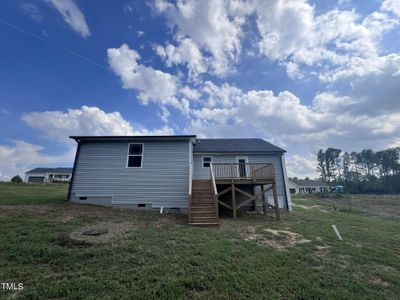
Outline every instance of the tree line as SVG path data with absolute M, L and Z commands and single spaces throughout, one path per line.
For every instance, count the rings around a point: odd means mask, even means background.
M 344 152 L 340 149 L 332 148 L 327 148 L 326 150 L 320 149 L 317 154 L 317 162 L 318 160 L 317 170 L 320 175 L 320 179 L 325 182 L 330 186 L 342 185 L 347 193 L 400 193 L 400 147 L 396 147 L 376 152 L 370 149 L 365 149 L 360 152 Z

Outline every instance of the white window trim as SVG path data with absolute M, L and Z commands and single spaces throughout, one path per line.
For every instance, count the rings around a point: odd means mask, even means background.
M 126 168 L 133 168 L 138 169 L 136 168 L 141 168 L 143 167 L 144 151 L 144 143 L 128 143 L 127 155 L 126 164 Z M 131 156 L 140 156 L 142 157 L 141 162 L 141 163 L 140 167 L 129 167 L 128 165 L 129 161 L 129 157 Z M 142 145 L 142 154 L 140 155 L 130 155 L 129 153 L 130 145 L 138 145 L 138 144 Z
M 213 156 L 212 156 L 206 155 L 208 156 L 202 156 L 202 168 L 208 168 L 210 167 L 205 167 L 204 164 L 204 158 L 211 158 L 210 164 L 211 163 L 213 163 Z

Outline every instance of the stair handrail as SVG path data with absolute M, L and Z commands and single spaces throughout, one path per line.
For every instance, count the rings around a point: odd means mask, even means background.
M 192 176 L 193 170 L 193 162 L 190 162 L 189 169 L 189 195 L 193 194 L 192 193 L 192 180 L 193 174 Z
M 210 164 L 210 175 L 212 183 L 213 191 L 213 198 L 215 203 L 216 209 L 216 215 L 218 219 L 219 213 L 219 208 L 218 193 L 216 185 L 216 183 L 213 168 L 213 166 L 211 162 Z
M 214 174 L 213 167 L 212 163 L 210 163 L 210 175 L 212 183 L 214 195 L 217 195 L 217 191 L 215 178 Z

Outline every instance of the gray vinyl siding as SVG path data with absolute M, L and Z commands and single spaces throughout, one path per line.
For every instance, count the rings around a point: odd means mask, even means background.
M 189 170 L 189 141 L 135 141 L 131 143 L 144 143 L 142 168 L 126 168 L 129 142 L 87 142 L 81 144 L 71 189 L 71 200 L 82 203 L 106 205 L 130 206 L 134 207 L 138 204 L 144 204 L 155 208 L 162 207 L 168 208 L 172 207 L 181 208 L 187 208 L 188 204 Z M 87 197 L 87 200 L 79 200 L 79 197 Z
M 202 161 L 202 156 L 211 156 L 214 163 L 236 163 L 236 156 L 244 156 L 248 157 L 248 163 L 272 163 L 274 167 L 275 172 L 276 182 L 279 204 L 280 208 L 286 207 L 286 196 L 283 177 L 283 173 L 280 154 L 244 154 L 246 153 L 238 154 L 200 154 L 194 153 L 193 158 L 193 179 L 210 179 L 210 172 L 209 168 L 203 168 Z M 273 196 L 272 192 L 267 192 L 268 200 L 272 204 L 273 202 Z M 254 192 L 258 193 L 261 189 L 257 186 Z

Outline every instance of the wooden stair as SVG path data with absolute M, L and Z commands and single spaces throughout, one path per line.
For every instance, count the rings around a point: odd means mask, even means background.
M 218 213 L 215 201 L 213 197 L 212 185 L 210 180 L 192 180 L 192 197 L 190 209 L 189 214 L 190 214 L 189 223 L 191 225 L 205 225 L 218 225 Z

